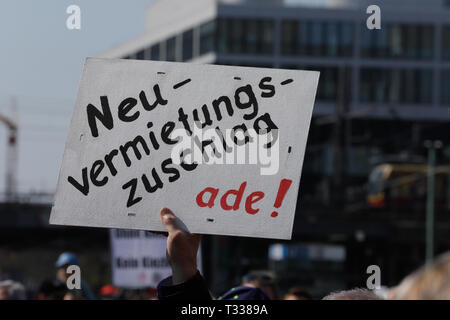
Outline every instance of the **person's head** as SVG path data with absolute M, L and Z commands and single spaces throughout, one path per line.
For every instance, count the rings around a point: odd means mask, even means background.
M 0 284 L 0 300 L 9 300 L 10 298 L 10 290 L 12 283 L 12 281 L 1 281 Z
M 280 297 L 279 291 L 274 278 L 270 273 L 262 271 L 254 271 L 249 273 L 242 278 L 242 285 L 252 287 L 258 288 L 266 294 L 269 299 L 274 300 L 279 299 Z
M 377 295 L 373 292 L 367 289 L 361 288 L 356 288 L 349 290 L 345 290 L 331 293 L 323 298 L 323 300 L 382 300 L 382 298 Z
M 75 294 L 73 292 L 67 291 L 63 298 L 63 300 L 77 300 L 77 298 Z
M 38 292 L 38 299 L 41 300 L 63 300 L 68 291 L 67 287 L 65 284 L 58 280 L 45 280 L 41 285 Z
M 297 287 L 296 287 L 289 289 L 289 290 L 284 296 L 284 300 L 312 300 L 312 296 L 305 290 L 301 288 Z
M 55 265 L 57 269 L 57 278 L 65 283 L 66 282 L 68 277 L 67 272 L 67 267 L 71 265 L 78 265 L 78 260 L 75 254 L 70 252 L 63 252 L 58 258 L 55 264 Z
M 21 283 L 17 282 L 13 282 L 9 289 L 9 295 L 10 295 L 9 299 L 12 300 L 25 300 L 26 298 L 26 292 L 25 288 Z
M 422 267 L 405 278 L 397 287 L 393 288 L 389 294 L 389 298 L 400 300 L 450 300 L 450 252 L 448 252 L 439 256 L 431 263 Z

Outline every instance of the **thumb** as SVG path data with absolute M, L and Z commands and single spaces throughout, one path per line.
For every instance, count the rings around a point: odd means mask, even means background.
M 182 230 L 177 217 L 175 215 L 169 208 L 162 208 L 160 212 L 160 218 L 162 223 L 165 227 L 168 232 L 171 233 L 178 230 Z

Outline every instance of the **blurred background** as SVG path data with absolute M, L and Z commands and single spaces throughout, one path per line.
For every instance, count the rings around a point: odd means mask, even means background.
M 241 277 L 252 270 L 267 270 L 275 277 L 283 293 L 293 286 L 302 287 L 318 298 L 334 290 L 366 285 L 368 265 L 380 266 L 382 286 L 394 286 L 409 273 L 437 254 L 450 249 L 450 95 L 450 1 L 446 0 L 283 0 L 195 0 L 113 1 L 75 1 L 81 10 L 81 30 L 67 30 L 65 23 L 68 16 L 66 9 L 73 1 L 9 1 L 2 1 L 0 25 L 3 47 L 0 56 L 0 273 L 0 280 L 13 279 L 24 284 L 31 293 L 36 292 L 44 279 L 54 276 L 56 259 L 61 252 L 69 250 L 77 254 L 84 277 L 95 292 L 112 281 L 109 230 L 50 226 L 48 220 L 83 62 L 85 56 L 147 60 L 173 61 L 256 67 L 316 70 L 321 73 L 302 175 L 292 241 L 282 241 L 220 236 L 205 236 L 202 243 L 203 271 L 213 293 L 220 294 L 240 282 Z M 381 8 L 381 29 L 368 29 L 366 7 L 376 4 Z

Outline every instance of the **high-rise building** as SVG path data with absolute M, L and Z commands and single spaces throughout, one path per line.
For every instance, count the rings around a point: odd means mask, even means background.
M 369 30 L 366 26 L 367 8 L 372 1 L 360 0 L 330 0 L 326 1 L 286 0 L 155 0 L 150 6 L 147 16 L 147 30 L 143 35 L 106 52 L 102 56 L 106 57 L 176 61 L 297 69 L 315 69 L 322 72 L 315 115 L 326 115 L 335 113 L 335 103 L 339 95 L 338 81 L 340 68 L 345 68 L 345 78 L 349 86 L 348 111 L 366 117 L 391 119 L 393 113 L 405 120 L 449 120 L 450 95 L 446 89 L 450 84 L 450 5 L 444 0 L 421 1 L 401 0 L 381 1 L 381 30 Z

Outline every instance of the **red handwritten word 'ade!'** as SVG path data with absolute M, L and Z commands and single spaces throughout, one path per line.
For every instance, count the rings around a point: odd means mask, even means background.
M 197 233 L 283 239 L 291 239 L 305 149 L 319 77 L 319 73 L 314 71 L 286 70 L 130 60 L 88 58 L 85 63 L 62 162 L 54 204 L 50 219 L 50 224 L 160 231 L 164 230 L 159 217 L 161 207 L 170 207 L 192 233 Z

